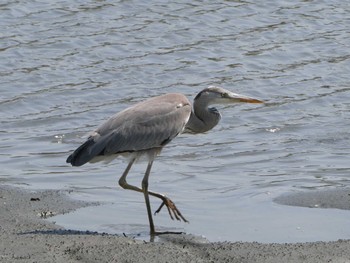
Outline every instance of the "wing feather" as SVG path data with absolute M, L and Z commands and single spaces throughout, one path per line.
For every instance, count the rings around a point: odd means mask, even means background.
M 154 148 L 161 148 L 183 131 L 185 126 L 189 119 L 191 112 L 191 106 L 186 97 L 181 94 L 168 94 L 155 97 L 139 103 L 116 114 L 109 119 L 94 131 L 83 145 L 78 148 L 73 154 L 68 157 L 67 162 L 77 166 L 81 165 L 100 155 L 109 155 L 127 152 L 143 151 Z
M 128 111 L 123 112 L 113 120 L 117 124 L 108 127 L 108 133 L 106 147 L 103 154 L 113 154 L 121 152 L 138 151 L 161 147 L 170 141 L 180 133 L 182 132 L 189 118 L 191 111 L 191 106 L 177 103 L 174 101 L 164 100 L 166 101 L 159 101 L 155 106 L 153 103 L 149 103 L 132 108 Z M 101 135 L 105 133 L 104 127 L 100 127 L 103 128 L 97 130 Z M 121 119 L 123 123 L 119 123 Z

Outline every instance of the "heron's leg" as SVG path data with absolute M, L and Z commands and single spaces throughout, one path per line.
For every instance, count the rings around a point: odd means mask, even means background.
M 188 222 L 182 215 L 175 205 L 174 202 L 164 195 L 156 192 L 148 191 L 148 194 L 155 197 L 159 198 L 163 201 L 160 207 L 156 210 L 155 214 L 159 212 L 165 204 L 166 206 L 169 214 L 172 220 L 174 217 L 178 220 L 183 220 L 184 222 Z M 133 158 L 129 163 L 123 174 L 119 180 L 119 184 L 123 189 L 132 190 L 139 192 L 144 192 L 141 188 L 131 185 L 127 183 L 126 178 L 129 172 L 131 167 L 135 161 L 136 159 L 137 158 Z
M 151 169 L 153 162 L 153 160 L 150 160 L 147 167 L 144 177 L 142 181 L 142 190 L 144 194 L 147 211 L 150 225 L 150 234 L 153 235 L 156 233 L 155 231 L 152 214 L 151 209 L 150 201 L 149 198 L 148 185 L 148 181 Z
M 119 180 L 119 185 L 124 189 L 132 190 L 140 192 L 142 192 L 143 191 L 139 188 L 135 186 L 131 185 L 127 183 L 126 178 L 129 172 L 131 167 L 135 161 L 136 159 L 137 158 L 132 158 L 127 167 L 123 173 Z

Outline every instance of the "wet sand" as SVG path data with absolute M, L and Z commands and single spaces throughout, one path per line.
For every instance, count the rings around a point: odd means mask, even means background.
M 63 191 L 39 191 L 33 192 L 7 186 L 0 186 L 0 262 L 136 262 L 270 262 L 350 262 L 350 240 L 341 240 L 333 242 L 319 242 L 284 244 L 263 244 L 255 242 L 229 242 L 211 243 L 199 238 L 189 235 L 163 235 L 158 242 L 146 242 L 126 237 L 90 232 L 67 230 L 43 218 L 56 214 L 67 213 L 76 209 L 93 204 L 69 199 L 69 192 Z M 328 192 L 324 195 L 318 193 L 317 198 L 327 203 L 327 207 L 336 207 L 330 204 L 332 199 L 336 204 L 342 197 L 348 198 L 348 189 L 343 191 L 336 191 Z M 287 204 L 292 205 L 300 205 L 297 200 L 301 199 L 305 206 L 311 205 L 298 195 L 283 198 L 296 201 Z M 349 206 L 341 208 L 348 210 Z M 285 199 L 279 202 L 286 203 Z

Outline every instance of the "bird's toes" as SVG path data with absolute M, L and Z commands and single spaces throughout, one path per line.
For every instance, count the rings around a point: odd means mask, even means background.
M 179 221 L 189 222 L 183 217 L 183 216 L 179 210 L 177 208 L 174 202 L 168 198 L 166 197 L 164 197 L 163 201 L 159 208 L 155 211 L 155 214 L 159 213 L 163 207 L 165 205 L 167 208 L 169 215 L 172 220 L 174 220 L 174 218 Z

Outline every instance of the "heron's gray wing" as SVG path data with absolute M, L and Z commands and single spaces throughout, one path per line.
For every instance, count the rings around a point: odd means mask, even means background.
M 191 106 L 187 98 L 180 94 L 168 94 L 156 97 L 137 104 L 125 110 L 114 115 L 93 132 L 87 141 L 68 157 L 67 161 L 75 166 L 80 166 L 97 156 L 102 155 L 110 155 L 125 152 L 130 152 L 141 151 L 164 146 L 180 133 L 182 132 L 191 114 Z
M 173 98 L 165 96 L 161 96 L 136 105 L 118 114 L 108 122 L 96 131 L 101 137 L 96 141 L 106 145 L 101 154 L 109 155 L 124 152 L 129 152 L 140 151 L 164 146 L 180 133 L 182 132 L 189 118 L 191 112 L 191 108 L 190 104 L 180 100 L 177 97 Z

